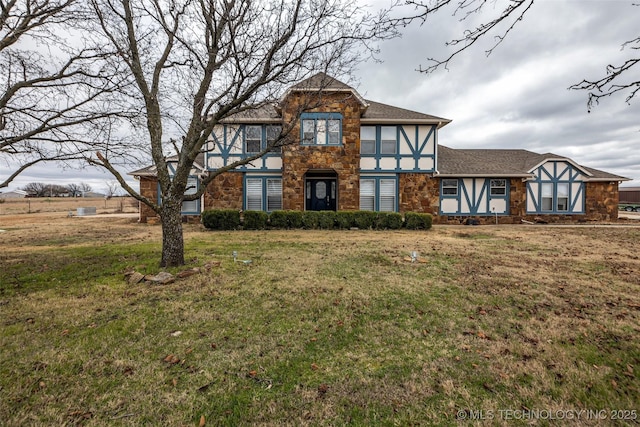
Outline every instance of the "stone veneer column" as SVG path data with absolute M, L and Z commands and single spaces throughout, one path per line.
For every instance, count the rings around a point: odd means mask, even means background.
M 605 182 L 589 182 L 585 184 L 585 212 L 588 219 L 593 220 L 614 220 L 618 219 L 619 187 L 617 181 Z
M 140 176 L 140 194 L 148 199 L 153 201 L 157 201 L 158 197 L 158 182 L 156 177 L 150 177 Z M 150 207 L 143 203 L 139 203 L 140 208 L 139 219 L 139 223 L 147 223 L 148 218 L 153 218 L 157 216 L 156 212 L 153 211 Z
M 310 95 L 306 93 L 293 91 L 283 102 L 282 112 L 284 122 L 299 121 L 289 135 L 294 142 L 283 148 L 283 208 L 293 210 L 305 210 L 304 189 L 304 176 L 310 170 L 329 170 L 337 172 L 337 210 L 359 210 L 360 120 L 362 106 L 351 93 L 345 92 L 323 93 L 321 97 L 316 94 Z M 306 112 L 334 112 L 342 114 L 342 146 L 315 145 L 311 146 L 303 146 L 299 143 L 301 138 L 299 116 L 302 110 Z M 318 107 L 309 109 L 305 107 L 313 104 Z
M 243 181 L 244 173 L 240 172 L 226 172 L 215 177 L 209 184 L 204 194 L 204 205 L 202 210 L 209 209 L 232 209 L 241 210 L 243 207 Z

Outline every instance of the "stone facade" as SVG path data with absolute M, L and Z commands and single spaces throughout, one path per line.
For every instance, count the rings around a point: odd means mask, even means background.
M 326 171 L 337 175 L 337 210 L 359 210 L 360 119 L 362 106 L 355 97 L 339 92 L 323 95 L 321 99 L 311 97 L 302 92 L 293 92 L 284 101 L 282 111 L 284 123 L 298 121 L 291 133 L 294 143 L 283 148 L 283 167 L 282 176 L 283 198 L 283 208 L 291 210 L 305 210 L 304 190 L 305 176 L 309 171 Z M 342 144 L 338 146 L 306 146 L 299 143 L 300 128 L 299 113 L 303 109 L 307 112 L 342 113 Z M 317 108 L 307 109 L 307 105 L 321 105 Z
M 208 186 L 204 196 L 204 205 L 203 209 L 234 209 L 241 210 L 243 206 L 243 174 L 236 172 L 226 172 L 214 178 Z
M 609 182 L 591 182 L 586 184 L 586 213 L 589 218 L 595 220 L 600 220 L 609 221 L 618 219 L 619 189 L 618 181 L 611 181 Z
M 140 194 L 149 199 L 154 201 L 158 201 L 158 182 L 156 177 L 142 176 L 140 178 Z M 153 218 L 155 219 L 158 215 L 149 207 L 143 203 L 139 203 L 140 209 L 139 222 L 143 223 L 147 223 L 149 219 Z
M 431 174 L 406 173 L 399 175 L 399 211 L 403 213 L 406 212 L 414 212 L 429 213 L 433 215 L 437 215 L 439 208 L 439 179 L 434 178 Z

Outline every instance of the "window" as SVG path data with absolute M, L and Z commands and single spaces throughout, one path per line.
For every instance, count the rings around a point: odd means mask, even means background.
M 395 180 L 391 179 L 380 179 L 380 194 L 379 211 L 395 212 L 396 202 L 395 204 L 396 194 L 396 189 Z
M 266 146 L 272 146 L 269 152 L 282 152 L 282 147 L 281 145 L 282 141 L 277 141 L 282 131 L 280 126 L 266 126 Z
M 457 196 L 458 194 L 458 180 L 456 179 L 443 179 L 442 182 L 442 195 Z
M 360 210 L 367 210 L 371 211 L 375 210 L 375 179 L 362 179 L 360 182 Z
M 360 181 L 360 210 L 379 211 L 396 212 L 396 179 L 374 178 L 367 178 Z
M 246 202 L 245 206 L 246 210 L 251 210 L 270 211 L 282 209 L 282 182 L 281 178 L 246 178 L 245 192 Z
M 341 115 L 338 113 L 303 113 L 301 116 L 301 138 L 302 144 L 309 145 L 341 145 Z
M 378 153 L 384 155 L 395 155 L 398 150 L 397 126 L 362 126 L 360 131 L 361 147 L 360 154 L 374 154 Z
M 182 213 L 199 213 L 199 200 L 198 199 L 190 201 L 183 201 L 182 206 Z M 198 181 L 196 177 L 189 177 L 186 186 L 185 195 L 192 195 L 196 193 L 198 189 Z
M 246 181 L 246 210 L 262 210 L 262 178 L 248 178 Z
M 191 215 L 200 213 L 200 198 L 193 200 L 183 200 L 181 208 L 181 213 L 185 215 Z M 184 196 L 196 194 L 199 188 L 199 182 L 198 178 L 194 176 L 190 176 L 187 180 Z M 158 192 L 158 202 L 161 206 L 162 202 L 162 198 L 160 185 L 158 182 L 157 186 Z
M 256 153 L 261 150 L 262 134 L 262 126 L 246 126 L 245 131 L 245 153 Z
M 396 154 L 397 146 L 397 130 L 395 126 L 392 127 L 388 126 L 382 126 L 381 129 L 381 139 L 380 154 Z
M 569 210 L 568 202 L 569 202 L 569 183 L 557 183 L 557 211 L 563 211 L 565 212 Z
M 361 145 L 360 154 L 376 154 L 376 128 L 373 126 L 362 126 L 360 132 Z
M 493 196 L 501 196 L 506 195 L 506 179 L 492 179 L 490 182 L 490 195 Z
M 257 153 L 271 145 L 277 140 L 281 133 L 281 126 L 265 126 L 263 129 L 263 125 L 247 125 L 245 128 L 245 153 L 249 153 L 252 154 Z M 273 152 L 281 152 L 281 147 L 278 141 L 278 144 L 269 151 Z
M 541 211 L 553 211 L 553 183 L 541 183 Z

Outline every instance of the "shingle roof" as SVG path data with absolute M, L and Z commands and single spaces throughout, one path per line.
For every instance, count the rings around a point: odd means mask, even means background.
M 461 177 L 482 176 L 509 177 L 530 177 L 532 169 L 545 161 L 553 159 L 562 159 L 573 162 L 571 159 L 551 153 L 541 154 L 522 149 L 454 149 L 438 144 L 438 170 L 440 175 Z M 590 174 L 589 180 L 593 181 L 602 180 L 628 180 L 626 178 L 588 167 L 577 165 Z
M 362 116 L 361 123 L 379 124 L 390 123 L 398 124 L 407 123 L 422 123 L 439 124 L 439 128 L 451 122 L 451 120 L 431 115 L 413 111 L 385 104 L 373 101 L 367 100 L 369 106 Z
M 316 74 L 290 87 L 290 89 L 297 90 L 335 90 L 344 91 L 355 90 L 354 88 L 322 72 Z
M 274 104 L 261 104 L 263 105 L 256 106 L 234 114 L 221 120 L 222 123 L 280 123 L 282 120 L 282 116 Z
M 129 172 L 128 175 L 135 176 L 157 176 L 157 168 L 155 164 L 151 165 L 135 171 Z M 205 163 L 205 158 L 204 153 L 199 153 L 196 157 L 194 164 L 195 168 L 203 170 Z M 177 162 L 179 156 L 175 155 L 167 158 L 166 159 L 167 162 Z

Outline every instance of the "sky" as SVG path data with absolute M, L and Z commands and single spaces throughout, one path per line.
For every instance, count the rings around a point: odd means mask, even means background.
M 461 35 L 464 29 L 486 19 L 487 15 L 474 16 L 465 24 L 448 9 L 429 17 L 425 23 L 404 28 L 402 37 L 381 43 L 378 61 L 361 64 L 354 74 L 352 85 L 367 99 L 449 119 L 451 123 L 439 130 L 439 144 L 454 148 L 499 148 L 522 149 L 568 157 L 580 164 L 633 179 L 622 186 L 640 186 L 640 96 L 626 104 L 624 94 L 606 99 L 587 112 L 587 91 L 567 90 L 570 86 L 584 79 L 594 80 L 603 76 L 608 64 L 619 64 L 632 55 L 631 49 L 621 50 L 622 43 L 639 36 L 640 6 L 632 6 L 633 0 L 536 0 L 532 8 L 509 36 L 488 57 L 484 52 L 493 45 L 493 39 L 488 38 L 460 54 L 449 65 L 430 74 L 419 73 L 416 69 L 429 65 L 428 57 L 445 58 L 448 54 L 446 42 Z M 43 182 L 63 185 L 84 182 L 92 186 L 95 191 L 105 191 L 111 176 L 95 168 L 77 170 L 52 166 L 29 169 L 11 184 L 8 189 L 20 188 L 30 182 Z M 379 0 L 374 6 L 386 7 L 390 0 Z M 131 186 L 138 188 L 134 180 L 130 178 Z M 0 168 L 0 178 L 6 174 Z
M 630 49 L 621 50 L 622 44 L 639 36 L 640 6 L 632 6 L 632 0 L 537 0 L 512 33 L 487 57 L 485 51 L 494 45 L 494 40 L 488 38 L 464 51 L 449 64 L 448 69 L 440 69 L 430 74 L 417 73 L 416 69 L 430 65 L 427 58 L 445 59 L 450 52 L 445 45 L 447 41 L 460 37 L 467 25 L 449 11 L 441 11 L 427 19 L 423 25 L 413 25 L 405 29 L 402 38 L 385 42 L 381 46 L 381 63 L 360 69 L 358 91 L 368 99 L 450 119 L 451 123 L 439 131 L 439 144 L 454 148 L 485 148 L 524 149 L 541 153 L 549 152 L 572 159 L 578 163 L 632 179 L 623 186 L 640 186 L 640 95 L 627 104 L 624 96 L 616 96 L 602 101 L 588 112 L 586 91 L 567 90 L 570 86 L 585 79 L 595 80 L 605 75 L 607 64 L 619 64 L 633 55 Z M 472 25 L 477 23 L 487 15 L 472 17 Z

